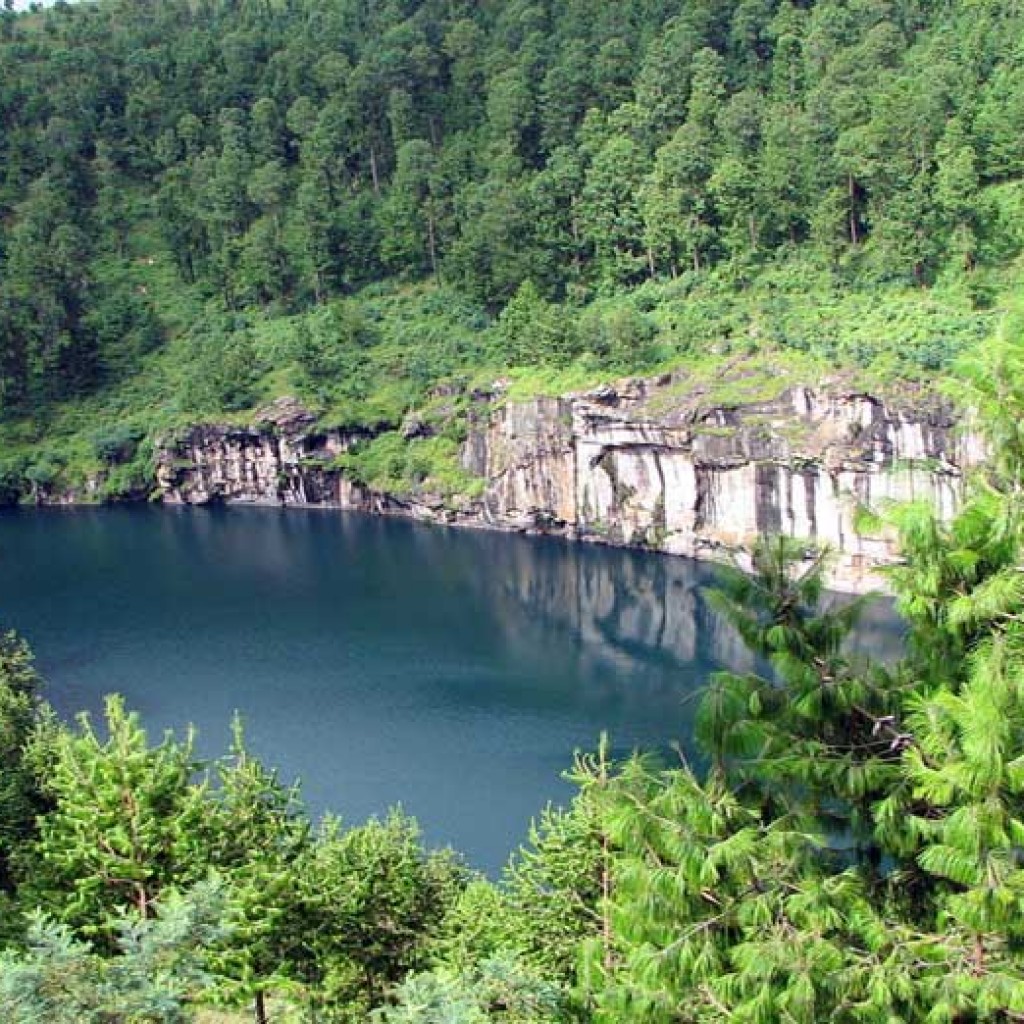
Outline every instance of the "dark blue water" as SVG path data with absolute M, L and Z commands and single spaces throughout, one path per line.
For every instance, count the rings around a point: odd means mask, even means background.
M 606 729 L 617 752 L 688 742 L 693 706 L 687 699 L 714 667 L 747 665 L 737 641 L 705 607 L 699 588 L 712 580 L 712 569 L 686 560 L 482 532 L 448 530 L 336 512 L 263 509 L 114 508 L 9 512 L 0 515 L 0 621 L 21 631 L 35 647 L 51 701 L 63 715 L 101 709 L 103 695 L 116 690 L 141 714 L 152 736 L 196 723 L 201 753 L 213 757 L 227 749 L 231 716 L 240 710 L 251 748 L 288 780 L 299 778 L 312 813 L 331 811 L 354 823 L 399 803 L 418 818 L 430 843 L 454 845 L 483 870 L 497 870 L 547 800 L 563 801 L 572 791 L 560 778 L 577 748 L 593 748 Z

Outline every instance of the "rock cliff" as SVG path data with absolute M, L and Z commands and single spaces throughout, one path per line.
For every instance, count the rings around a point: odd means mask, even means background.
M 429 491 L 429 481 L 409 493 L 377 493 L 354 482 L 332 462 L 368 435 L 318 428 L 313 416 L 292 399 L 282 399 L 260 413 L 251 426 L 200 425 L 167 442 L 160 451 L 157 480 L 164 501 L 197 503 L 219 501 L 320 505 L 406 515 L 433 521 L 558 534 L 575 539 L 636 546 L 698 557 L 741 556 L 760 532 L 780 532 L 829 544 L 837 554 L 832 583 L 854 591 L 879 583 L 872 571 L 896 557 L 890 538 L 858 535 L 855 524 L 858 505 L 877 507 L 890 500 L 926 500 L 948 516 L 959 500 L 963 470 L 981 459 L 979 442 L 958 432 L 956 415 L 948 404 L 918 396 L 895 403 L 836 387 L 785 386 L 765 396 L 729 400 L 696 389 L 682 376 L 668 375 L 654 380 L 630 380 L 584 393 L 519 402 L 507 400 L 499 383 L 490 395 L 475 395 L 461 452 L 462 469 L 483 481 L 482 496 L 443 500 Z

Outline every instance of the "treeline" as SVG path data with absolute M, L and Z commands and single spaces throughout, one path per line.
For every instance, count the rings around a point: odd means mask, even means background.
M 133 374 L 166 334 L 168 314 L 114 268 L 142 252 L 169 251 L 182 281 L 229 309 L 301 310 L 385 279 L 437 279 L 494 313 L 529 283 L 522 305 L 544 317 L 546 301 L 576 303 L 651 279 L 698 278 L 718 268 L 740 289 L 771 259 L 797 250 L 850 284 L 916 283 L 1008 265 L 1024 248 L 1024 17 L 1016 5 L 997 2 L 702 0 L 468 2 L 464 0 L 168 0 L 159 4 L 101 0 L 30 14 L 0 13 L 0 408 L 22 413 Z M 587 336 L 538 331 L 505 361 L 563 360 L 590 348 Z M 983 305 L 992 296 L 979 281 L 975 298 Z
M 191 1020 L 198 1003 L 249 1004 L 259 1024 L 271 1009 L 310 1021 L 375 1021 L 379 1024 L 709 1024 L 723 1021 L 857 1024 L 1014 1021 L 1024 1012 L 1024 559 L 1024 342 L 998 341 L 962 381 L 986 428 L 992 459 L 954 520 L 942 524 L 930 508 L 892 509 L 886 521 L 902 538 L 904 561 L 889 574 L 907 630 L 907 654 L 896 664 L 879 664 L 844 643 L 864 603 L 823 604 L 822 556 L 791 540 L 765 538 L 756 551 L 752 575 L 726 571 L 711 598 L 771 674 L 718 674 L 707 681 L 696 720 L 706 767 L 663 767 L 642 756 L 613 766 L 603 752 L 578 757 L 571 774 L 579 790 L 569 808 L 544 812 L 498 884 L 473 876 L 452 854 L 425 852 L 413 823 L 399 814 L 350 829 L 330 820 L 313 829 L 293 792 L 246 752 L 239 728 L 228 756 L 210 765 L 196 761 L 190 737 L 152 743 L 116 698 L 108 702 L 104 735 L 83 718 L 73 728 L 57 724 L 38 700 L 38 683 L 24 645 L 10 636 L 0 644 L 0 845 L 8 951 L 0 958 L 0 1004 L 5 1022 L 165 1023 Z

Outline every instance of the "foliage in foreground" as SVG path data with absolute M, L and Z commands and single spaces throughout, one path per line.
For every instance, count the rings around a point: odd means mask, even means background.
M 754 576 L 728 579 L 717 599 L 750 646 L 775 668 L 771 678 L 728 676 L 714 680 L 701 707 L 701 735 L 712 765 L 704 778 L 687 768 L 663 771 L 635 759 L 597 794 L 615 853 L 610 907 L 615 938 L 611 957 L 592 949 L 584 977 L 596 1020 L 674 1021 L 1004 1021 L 1024 1013 L 1024 875 L 1018 854 L 1024 833 L 1024 652 L 1019 405 L 1015 400 L 1024 345 L 996 343 L 989 362 L 1011 374 L 973 373 L 974 401 L 983 410 L 995 457 L 957 518 L 941 525 L 930 510 L 904 507 L 891 515 L 904 541 L 905 562 L 890 574 L 908 629 L 908 656 L 895 667 L 860 665 L 840 643 L 850 625 L 850 611 L 820 610 L 820 567 L 798 569 L 802 550 L 779 539 L 765 541 L 755 553 Z
M 0 1002 L 7 1024 L 118 1024 L 142 1020 L 154 1024 L 183 1024 L 192 1018 L 188 1008 L 192 995 L 211 982 L 204 965 L 204 950 L 223 939 L 225 916 L 224 889 L 216 880 L 196 885 L 185 898 L 171 891 L 159 905 L 156 917 L 145 920 L 123 915 L 117 926 L 116 956 L 100 956 L 86 943 L 76 940 L 71 929 L 35 914 L 27 936 L 27 952 L 19 957 L 9 952 L 0 956 Z

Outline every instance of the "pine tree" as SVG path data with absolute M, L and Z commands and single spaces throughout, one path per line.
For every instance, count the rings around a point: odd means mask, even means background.
M 342 1008 L 350 1020 L 362 1020 L 408 972 L 424 967 L 426 952 L 465 882 L 465 871 L 450 852 L 426 853 L 421 844 L 418 825 L 397 810 L 382 821 L 372 819 L 364 825 L 344 831 L 336 820 L 327 819 L 297 868 L 307 951 L 306 976 L 314 1001 Z
M 15 886 L 14 867 L 21 849 L 35 836 L 35 818 L 46 806 L 40 789 L 31 755 L 31 744 L 44 713 L 39 696 L 40 681 L 33 664 L 33 657 L 26 643 L 12 632 L 0 635 L 0 890 L 11 892 Z
M 309 847 L 309 827 L 296 788 L 287 788 L 246 750 L 241 723 L 236 718 L 230 755 L 217 764 L 215 785 L 211 788 L 205 827 L 207 831 L 207 856 L 224 882 L 232 929 L 230 942 L 223 945 L 214 963 L 227 999 L 251 998 L 255 1024 L 267 1024 L 266 992 L 287 978 L 291 964 L 302 961 L 305 932 L 298 869 Z
M 902 743 L 896 717 L 903 691 L 899 675 L 858 661 L 844 646 L 868 598 L 840 602 L 826 601 L 823 590 L 827 554 L 785 537 L 759 539 L 752 556 L 752 574 L 727 570 L 708 595 L 709 603 L 730 622 L 753 653 L 771 664 L 773 675 L 716 673 L 701 701 L 696 724 L 698 740 L 711 755 L 715 769 L 759 801 L 766 814 L 795 813 L 811 828 L 827 827 L 854 841 L 851 853 L 862 861 L 877 863 L 881 855 L 873 839 L 872 802 L 893 783 Z
M 518 951 L 526 961 L 567 986 L 574 986 L 580 944 L 596 941 L 608 953 L 611 941 L 606 901 L 611 891 L 611 852 L 598 805 L 599 792 L 607 783 L 611 768 L 604 741 L 595 756 L 578 755 L 573 769 L 568 776 L 580 789 L 568 809 L 547 808 L 531 826 L 527 842 L 513 855 L 504 878 L 512 932 L 508 937 L 508 946 Z
M 168 891 L 145 920 L 130 915 L 119 918 L 115 924 L 117 957 L 98 956 L 90 945 L 76 939 L 70 929 L 36 914 L 29 931 L 27 952 L 0 954 L 0 1016 L 9 1024 L 178 1024 L 193 1020 L 190 1002 L 211 983 L 205 967 L 205 952 L 222 940 L 226 932 L 223 888 L 215 881 L 198 884 L 183 897 Z
M 40 906 L 57 921 L 105 947 L 116 941 L 119 915 L 131 907 L 143 921 L 151 915 L 152 905 L 166 888 L 193 885 L 205 879 L 207 864 L 203 843 L 207 794 L 202 764 L 194 755 L 192 734 L 179 741 L 169 734 L 156 746 L 151 746 L 136 714 L 127 712 L 120 698 L 110 696 L 106 703 L 105 723 L 107 738 L 103 740 L 84 713 L 79 717 L 77 730 L 59 731 L 46 745 L 47 762 L 42 791 L 53 806 L 39 821 L 39 836 L 26 847 L 19 861 L 25 880 L 19 895 L 26 907 Z

